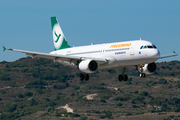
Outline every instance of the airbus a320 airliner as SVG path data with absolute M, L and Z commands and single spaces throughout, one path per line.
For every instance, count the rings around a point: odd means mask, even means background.
M 99 69 L 113 68 L 118 67 L 122 68 L 122 72 L 123 73 L 118 76 L 118 80 L 121 81 L 123 80 L 126 81 L 128 80 L 128 76 L 125 73 L 127 66 L 135 66 L 136 68 L 140 73 L 140 77 L 144 78 L 146 74 L 151 74 L 156 70 L 156 66 L 155 61 L 161 58 L 164 58 L 179 55 L 176 53 L 170 54 L 168 55 L 160 56 L 160 53 L 155 45 L 148 41 L 142 40 L 138 40 L 121 42 L 102 44 L 84 46 L 76 47 L 71 47 L 67 42 L 59 24 L 56 18 L 57 17 L 51 17 L 52 32 L 53 36 L 54 48 L 55 51 L 49 53 L 44 53 L 36 52 L 6 48 L 3 45 L 3 51 L 8 50 L 20 52 L 24 53 L 33 57 L 38 57 L 50 59 L 54 60 L 55 62 L 59 62 L 62 64 L 71 66 L 79 69 L 82 73 L 81 75 L 80 73 L 80 80 L 89 80 L 89 73 L 92 73 Z

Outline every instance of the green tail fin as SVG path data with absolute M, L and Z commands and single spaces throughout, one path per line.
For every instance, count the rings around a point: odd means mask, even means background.
M 58 22 L 56 17 L 51 17 L 51 24 L 53 33 L 52 31 L 53 36 L 54 48 L 56 50 L 64 49 L 69 48 L 70 48 L 70 47 L 67 41 L 66 40 L 61 28 Z

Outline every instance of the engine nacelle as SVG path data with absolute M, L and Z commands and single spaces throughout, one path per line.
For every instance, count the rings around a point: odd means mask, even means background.
M 156 68 L 156 64 L 153 62 L 154 63 L 145 64 L 143 68 L 143 72 L 146 74 L 151 74 L 155 72 Z
M 98 65 L 96 61 L 94 60 L 86 59 L 88 60 L 84 60 L 80 62 L 78 67 L 82 72 L 87 73 L 91 73 L 95 72 L 98 68 Z

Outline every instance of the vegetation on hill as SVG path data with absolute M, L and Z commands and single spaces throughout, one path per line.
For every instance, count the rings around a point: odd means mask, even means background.
M 151 75 L 147 75 L 144 79 L 138 77 L 138 73 L 133 66 L 128 68 L 126 72 L 129 76 L 129 80 L 125 82 L 118 82 L 117 77 L 121 70 L 117 68 L 113 69 L 98 70 L 98 71 L 90 75 L 91 79 L 88 81 L 80 81 L 79 78 L 80 71 L 69 67 L 63 66 L 58 63 L 55 63 L 51 60 L 39 58 L 33 59 L 29 57 L 25 58 L 22 58 L 14 62 L 8 62 L 4 61 L 0 63 L 0 120 L 9 119 L 19 119 L 25 116 L 30 115 L 39 111 L 44 111 L 44 113 L 38 116 L 41 118 L 48 116 L 59 118 L 64 116 L 68 119 L 77 117 L 82 120 L 85 120 L 91 116 L 95 116 L 99 119 L 100 118 L 115 119 L 124 116 L 140 115 L 148 113 L 175 112 L 180 112 L 180 95 L 179 91 L 180 87 L 180 62 L 176 61 L 157 63 L 157 71 Z M 64 106 L 67 104 L 74 110 L 74 113 L 69 113 L 64 109 L 57 109 L 57 107 Z M 84 96 L 96 93 L 98 94 L 91 100 L 89 100 Z

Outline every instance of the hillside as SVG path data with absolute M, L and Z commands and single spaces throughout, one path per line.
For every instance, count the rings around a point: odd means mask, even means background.
M 73 119 L 88 120 L 111 119 L 163 119 L 180 119 L 180 73 L 180 62 L 176 61 L 157 63 L 157 70 L 154 74 L 145 76 L 147 78 L 139 78 L 134 66 L 128 68 L 126 72 L 129 76 L 129 80 L 125 82 L 119 82 L 116 77 L 121 73 L 121 69 L 116 68 L 112 69 L 99 70 L 92 74 L 90 74 L 90 81 L 80 81 L 79 78 L 80 71 L 69 67 L 63 66 L 58 63 L 54 63 L 52 60 L 28 57 L 26 58 L 22 58 L 14 62 L 6 62 L 4 61 L 0 63 L 0 119 L 5 120 L 5 119 L 30 120 L 36 119 L 39 120 Z

